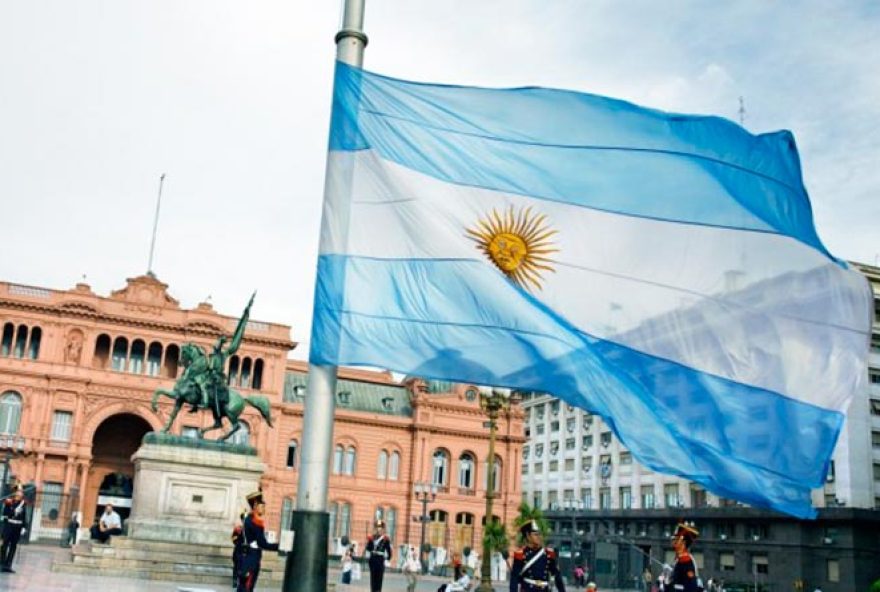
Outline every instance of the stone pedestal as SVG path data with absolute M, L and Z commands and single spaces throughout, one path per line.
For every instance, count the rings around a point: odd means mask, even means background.
M 231 531 L 241 512 L 246 508 L 246 495 L 258 488 L 265 466 L 251 447 L 222 444 L 217 442 L 151 433 L 145 436 L 143 443 L 132 458 L 135 468 L 133 503 L 130 517 L 127 521 L 127 532 L 129 539 L 213 545 L 228 545 Z

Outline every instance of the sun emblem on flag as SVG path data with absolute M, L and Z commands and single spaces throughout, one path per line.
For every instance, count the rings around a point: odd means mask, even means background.
M 476 227 L 466 229 L 467 235 L 501 272 L 517 285 L 528 290 L 535 288 L 541 290 L 542 271 L 555 271 L 552 266 L 553 261 L 547 256 L 558 251 L 550 240 L 557 231 L 551 229 L 547 223 L 545 215 L 533 213 L 531 207 L 523 208 L 516 212 L 512 205 L 508 210 L 500 213 L 495 209 L 483 219 L 478 220 Z

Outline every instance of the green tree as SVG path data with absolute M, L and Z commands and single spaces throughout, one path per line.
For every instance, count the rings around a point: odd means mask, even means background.
M 527 502 L 522 502 L 518 508 L 519 515 L 515 521 L 515 525 L 517 530 L 517 538 L 523 543 L 522 537 L 519 533 L 519 528 L 527 522 L 533 520 L 537 523 L 543 537 L 546 538 L 550 531 L 549 525 L 548 521 L 544 518 L 543 513 L 539 508 L 530 506 Z
M 488 547 L 492 551 L 496 551 L 501 553 L 506 558 L 510 543 L 505 525 L 501 521 L 492 520 L 487 523 L 483 531 L 483 542 L 484 548 Z
M 870 592 L 880 592 L 880 579 L 879 579 L 874 582 L 873 583 L 870 589 Z

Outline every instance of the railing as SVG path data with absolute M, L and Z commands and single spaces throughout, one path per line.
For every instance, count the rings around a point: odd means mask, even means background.
M 8 290 L 9 294 L 47 299 L 51 298 L 52 292 L 47 289 L 37 287 L 15 284 L 8 284 Z

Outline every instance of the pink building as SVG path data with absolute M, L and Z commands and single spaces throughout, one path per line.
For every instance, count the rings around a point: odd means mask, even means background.
M 171 387 L 179 371 L 178 361 L 181 344 L 192 341 L 209 349 L 220 333 L 231 334 L 238 319 L 219 314 L 206 302 L 190 310 L 182 309 L 163 283 L 150 276 L 139 276 L 105 298 L 84 284 L 62 291 L 0 282 L 0 451 L 11 457 L 7 474 L 37 485 L 44 533 L 60 532 L 74 509 L 82 512 L 84 526 L 90 525 L 100 504 L 113 501 L 124 516 L 131 504 L 133 468 L 130 458 L 146 432 L 161 429 L 173 403 L 161 398 L 158 414 L 149 408 L 154 389 Z M 334 456 L 330 484 L 331 537 L 347 536 L 362 541 L 374 516 L 383 515 L 397 543 L 420 543 L 422 506 L 413 495 L 415 481 L 437 484 L 437 499 L 428 505 L 427 539 L 435 545 L 458 550 L 465 546 L 479 547 L 485 507 L 488 437 L 476 387 L 411 378 L 400 384 L 388 373 L 341 368 L 338 382 Z M 290 339 L 290 326 L 251 320 L 240 350 L 228 362 L 229 381 L 244 395 L 262 394 L 271 400 L 275 429 L 263 424 L 252 408 L 244 414 L 247 427 L 235 437 L 254 446 L 268 467 L 261 483 L 269 506 L 269 523 L 275 531 L 293 509 L 297 482 L 307 365 L 286 359 L 296 343 Z M 520 459 L 523 443 L 523 412 L 515 403 L 499 422 L 495 464 L 498 484 L 493 513 L 509 525 L 521 499 Z M 190 415 L 182 411 L 171 431 L 190 435 L 210 420 L 207 414 Z

